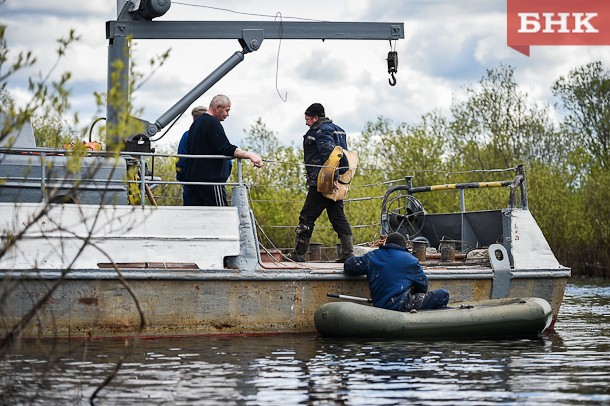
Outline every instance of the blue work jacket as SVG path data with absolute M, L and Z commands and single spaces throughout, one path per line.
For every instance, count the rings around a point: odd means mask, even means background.
M 304 158 L 304 163 L 306 164 L 307 186 L 313 186 L 317 185 L 317 179 L 320 168 L 326 161 L 337 144 L 347 150 L 346 132 L 326 117 L 322 117 L 315 123 L 310 128 L 304 136 L 303 142 Z
M 344 264 L 345 273 L 353 275 L 366 275 L 370 289 L 373 306 L 393 310 L 403 310 L 407 301 L 409 293 L 426 293 L 428 289 L 428 278 L 415 256 L 408 252 L 406 248 L 390 243 L 383 246 L 362 256 L 355 256 L 346 260 Z

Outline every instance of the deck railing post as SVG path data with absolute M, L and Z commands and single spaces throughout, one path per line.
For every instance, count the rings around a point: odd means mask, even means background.
M 40 154 L 41 166 L 41 191 L 44 203 L 48 203 L 48 196 L 46 186 L 46 156 L 45 152 L 41 152 Z
M 237 170 L 238 175 L 238 179 L 237 179 L 240 186 L 243 184 L 242 169 L 242 159 L 237 159 L 237 166 L 238 172 Z
M 465 207 L 465 189 L 461 188 L 460 191 L 460 206 L 461 210 L 460 219 L 461 228 L 460 232 L 462 243 L 465 239 Z M 461 252 L 463 249 L 463 245 L 460 250 Z
M 408 189 L 411 189 L 412 187 L 413 176 L 406 176 L 405 178 L 405 182 Z M 409 190 L 408 194 L 411 194 Z
M 141 207 L 144 208 L 145 206 L 145 200 L 146 192 L 145 187 L 146 183 L 145 182 L 145 157 L 144 155 L 140 155 L 140 178 L 141 200 Z
M 522 180 L 520 183 L 520 187 L 521 203 L 522 209 L 528 209 L 527 189 L 526 184 L 526 180 L 525 169 L 523 164 L 521 164 L 517 166 L 517 168 L 518 174 L 522 176 Z
M 460 204 L 461 212 L 464 213 L 466 209 L 465 208 L 465 189 L 461 188 L 460 189 Z

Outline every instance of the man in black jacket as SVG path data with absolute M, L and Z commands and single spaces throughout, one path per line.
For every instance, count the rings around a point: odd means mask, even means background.
M 293 261 L 302 262 L 306 261 L 306 256 L 316 220 L 326 210 L 330 221 L 341 242 L 341 252 L 336 262 L 343 262 L 353 255 L 353 237 L 350 225 L 344 213 L 343 200 L 335 201 L 325 197 L 317 190 L 317 179 L 319 171 L 329 157 L 336 144 L 347 150 L 346 132 L 326 117 L 324 107 L 319 103 L 314 103 L 305 110 L 305 122 L 310 128 L 303 138 L 304 160 L 306 168 L 308 191 L 304 205 L 299 216 L 299 223 L 296 229 L 295 249 L 287 255 Z
M 195 120 L 189 130 L 189 135 L 187 141 L 187 155 L 221 155 L 250 160 L 255 167 L 262 167 L 263 163 L 261 157 L 254 153 L 245 151 L 230 143 L 221 124 L 229 115 L 231 103 L 228 97 L 224 95 L 217 95 L 212 99 L 208 111 Z M 187 198 L 184 202 L 185 206 L 228 206 L 226 190 L 224 184 L 231 174 L 231 161 L 226 159 L 200 159 L 188 158 L 186 161 L 185 180 L 189 182 L 201 182 L 220 183 L 213 185 L 185 185 Z

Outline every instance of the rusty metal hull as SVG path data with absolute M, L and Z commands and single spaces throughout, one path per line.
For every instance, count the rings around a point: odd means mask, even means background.
M 232 194 L 233 207 L 140 207 L 67 204 L 48 206 L 42 203 L 0 204 L 0 226 L 3 242 L 10 242 L 14 235 L 21 236 L 0 258 L 0 335 L 7 336 L 21 320 L 28 319 L 19 326 L 25 336 L 85 337 L 142 335 L 151 336 L 222 334 L 251 334 L 315 332 L 313 316 L 317 308 L 328 301 L 327 293 L 369 297 L 366 279 L 345 276 L 340 263 L 276 263 L 263 266 L 246 188 L 235 187 Z M 531 214 L 524 208 L 432 216 L 426 219 L 434 235 L 458 236 L 460 221 L 464 220 L 464 240 L 475 246 L 486 246 L 484 259 L 475 258 L 453 261 L 435 257 L 423 258 L 421 264 L 429 277 L 431 288 L 445 287 L 450 293 L 452 303 L 511 297 L 539 297 L 551 303 L 555 320 L 571 270 L 559 264 Z
M 114 270 L 93 270 L 68 273 L 60 282 L 60 271 L 28 273 L 4 272 L 2 276 L 4 286 L 12 286 L 1 309 L 2 331 L 3 336 L 46 295 L 52 285 L 58 284 L 57 288 L 23 330 L 23 335 L 29 337 L 99 337 L 141 335 L 150 337 L 191 335 L 303 333 L 315 332 L 313 316 L 317 308 L 330 301 L 326 293 L 339 293 L 365 297 L 370 296 L 366 279 L 345 276 L 337 264 L 317 264 L 315 268 L 270 270 L 265 268 L 249 275 L 236 271 L 220 270 L 216 271 L 188 270 L 179 271 L 157 270 L 121 270 L 127 288 L 120 280 Z M 451 291 L 451 303 L 489 299 L 492 293 L 493 273 L 491 268 L 471 268 L 428 269 L 431 288 L 443 287 Z M 510 285 L 509 297 L 539 297 L 548 301 L 553 309 L 553 318 L 556 319 L 570 272 L 532 270 L 513 275 Z M 144 318 L 143 330 L 139 331 L 140 321 L 139 307 Z

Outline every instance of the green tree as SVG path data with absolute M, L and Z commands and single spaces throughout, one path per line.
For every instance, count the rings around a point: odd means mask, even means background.
M 36 145 L 42 147 L 55 148 L 64 149 L 66 145 L 73 143 L 80 138 L 80 132 L 76 130 L 74 126 L 78 124 L 78 120 L 75 116 L 74 122 L 64 118 L 58 114 L 49 112 L 47 115 L 35 113 L 32 118 L 32 124 L 36 141 Z
M 567 76 L 560 77 L 553 85 L 552 90 L 554 95 L 559 98 L 558 107 L 565 112 L 562 128 L 568 133 L 573 135 L 578 143 L 583 146 L 600 165 L 607 168 L 610 161 L 610 71 L 605 69 L 600 61 L 589 63 L 571 70 Z
M 437 112 L 432 112 L 421 117 L 420 122 L 415 124 L 400 123 L 396 124 L 382 117 L 378 117 L 377 122 L 369 122 L 362 134 L 362 140 L 357 144 L 361 151 L 362 180 L 369 184 L 378 184 L 374 191 L 381 196 L 385 195 L 388 188 L 392 186 L 405 184 L 407 176 L 413 177 L 413 185 L 427 185 L 445 182 L 441 174 L 447 170 L 444 159 L 448 150 L 444 136 L 445 119 Z M 418 194 L 417 198 L 425 202 L 428 208 L 439 211 L 442 204 L 437 201 L 427 200 L 427 196 Z M 381 200 L 374 210 L 378 219 L 381 214 Z M 391 181 L 397 182 L 387 184 Z
M 560 77 L 552 87 L 553 94 L 559 99 L 557 106 L 565 114 L 561 127 L 565 137 L 573 140 L 574 149 L 569 155 L 570 161 L 569 172 L 573 174 L 572 195 L 581 201 L 580 209 L 572 214 L 578 219 L 578 224 L 573 227 L 572 241 L 578 241 L 575 247 L 578 251 L 572 253 L 584 267 L 587 274 L 604 275 L 610 262 L 610 216 L 608 212 L 608 203 L 610 199 L 610 71 L 604 68 L 601 62 L 597 61 L 574 68 L 565 76 Z
M 529 106 L 526 93 L 521 91 L 514 77 L 515 70 L 512 66 L 500 65 L 496 68 L 487 70 L 486 75 L 474 86 L 466 89 L 467 100 L 453 105 L 451 109 L 452 117 L 450 127 L 450 137 L 455 153 L 454 159 L 467 167 L 489 168 L 514 166 L 520 163 L 533 161 L 552 162 L 565 151 L 562 140 L 555 131 L 549 116 L 547 107 Z
M 586 274 L 597 276 L 605 276 L 609 274 L 610 254 L 610 203 L 610 172 L 607 168 L 593 167 L 588 177 L 588 182 L 584 188 L 583 205 L 582 215 L 587 224 L 586 230 L 590 233 L 589 237 L 581 247 L 586 255 L 581 255 L 580 258 L 584 264 Z M 582 221 L 580 225 L 582 228 Z

